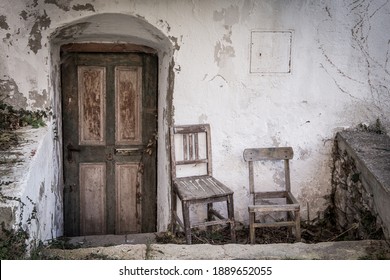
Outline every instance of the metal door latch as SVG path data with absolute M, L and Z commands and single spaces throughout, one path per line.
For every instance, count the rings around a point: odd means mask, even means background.
M 115 154 L 118 155 L 124 156 L 129 155 L 141 153 L 142 149 L 143 148 L 134 147 L 136 148 L 116 148 L 115 150 Z

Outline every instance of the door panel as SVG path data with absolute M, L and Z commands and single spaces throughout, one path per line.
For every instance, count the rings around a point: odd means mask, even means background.
M 141 192 L 140 183 L 138 177 L 138 164 L 128 163 L 117 163 L 115 167 L 116 179 L 116 183 L 117 213 L 116 215 L 117 219 L 116 223 L 117 229 L 118 234 L 139 232 L 140 228 L 140 210 L 139 203 L 137 203 L 137 199 L 142 196 Z M 136 219 L 133 219 L 135 215 Z
M 142 140 L 142 136 L 141 123 L 137 120 L 141 119 L 142 84 L 141 67 L 128 67 L 120 66 L 115 68 L 115 76 L 116 112 L 116 140 L 115 138 L 116 145 L 125 145 L 140 144 Z
M 105 85 L 106 79 L 105 67 L 83 66 L 78 66 L 78 80 L 79 102 L 79 145 L 105 145 L 105 138 L 106 100 L 106 89 Z
M 105 188 L 106 176 L 106 163 L 80 163 L 80 205 L 80 230 L 81 234 L 85 235 L 106 234 L 105 209 L 105 200 L 106 192 Z
M 62 82 L 64 169 L 64 227 L 65 235 L 72 236 L 94 234 L 123 234 L 133 232 L 152 232 L 156 230 L 157 203 L 156 194 L 156 158 L 157 112 L 157 59 L 154 55 L 127 53 L 68 53 L 63 55 L 62 74 Z

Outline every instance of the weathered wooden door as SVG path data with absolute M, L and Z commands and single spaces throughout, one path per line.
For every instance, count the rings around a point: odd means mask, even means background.
M 67 53 L 62 55 L 62 83 L 64 194 L 64 231 L 66 236 L 109 234 L 122 234 L 140 232 L 152 232 L 156 230 L 156 148 L 157 118 L 157 56 L 149 54 L 123 53 L 82 53 Z

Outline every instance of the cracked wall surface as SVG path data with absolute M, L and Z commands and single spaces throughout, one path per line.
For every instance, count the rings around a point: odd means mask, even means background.
M 166 150 L 169 143 L 167 128 L 169 124 L 211 123 L 212 132 L 214 175 L 235 190 L 235 213 L 238 221 L 247 222 L 248 184 L 247 167 L 242 157 L 242 151 L 247 147 L 292 146 L 296 154 L 291 164 L 292 189 L 301 204 L 303 217 L 312 219 L 321 214 L 328 204 L 327 196 L 331 190 L 332 140 L 338 131 L 363 123 L 370 123 L 379 118 L 386 129 L 390 130 L 390 62 L 390 20 L 390 0 L 298 1 L 246 0 L 189 1 L 151 0 L 82 1 L 78 0 L 4 0 L 0 4 L 0 93 L 7 96 L 7 102 L 28 109 L 53 108 L 55 118 L 48 122 L 48 131 L 58 127 L 61 132 L 60 110 L 59 45 L 63 43 L 82 42 L 129 42 L 148 46 L 159 50 L 160 65 L 159 74 L 159 91 L 163 96 L 159 97 L 159 147 L 158 188 L 159 230 L 165 230 L 169 222 L 169 165 Z M 250 73 L 251 35 L 252 31 L 292 31 L 291 72 L 278 74 Z M 55 182 L 61 184 L 57 174 L 61 168 L 61 142 L 45 138 L 55 157 L 48 172 Z M 281 182 L 276 169 L 265 176 L 263 183 L 278 188 Z M 43 190 L 47 193 L 53 186 L 45 186 Z M 58 185 L 55 192 L 60 193 L 62 188 Z M 38 183 L 36 193 L 42 188 Z

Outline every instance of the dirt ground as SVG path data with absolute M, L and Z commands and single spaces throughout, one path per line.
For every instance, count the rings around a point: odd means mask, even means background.
M 301 242 L 311 244 L 322 242 L 348 241 L 357 240 L 361 240 L 358 227 L 351 226 L 348 230 L 341 231 L 334 226 L 331 220 L 314 223 L 307 223 L 303 222 L 301 225 Z M 287 227 L 282 227 L 280 228 L 260 228 L 256 229 L 255 238 L 255 244 L 296 243 L 295 235 Z M 192 244 L 208 244 L 221 245 L 231 243 L 229 227 L 219 228 L 214 227 L 212 231 L 202 230 L 192 230 Z M 176 236 L 174 236 L 169 232 L 156 234 L 156 242 L 164 244 L 170 243 L 177 244 L 186 244 L 184 233 L 178 232 Z M 236 228 L 236 244 L 249 244 L 249 228 L 239 224 Z M 368 239 L 376 240 L 380 240 L 384 239 L 382 231 L 380 229 L 372 232 Z

